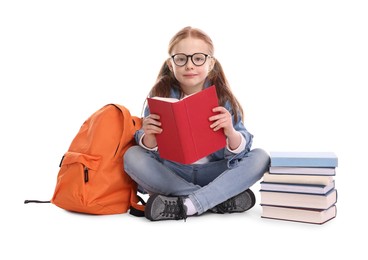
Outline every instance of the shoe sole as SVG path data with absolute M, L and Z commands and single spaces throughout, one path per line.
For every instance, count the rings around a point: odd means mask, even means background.
M 251 189 L 249 189 L 245 191 L 249 194 L 249 195 L 251 198 L 252 203 L 250 207 L 247 209 L 245 210 L 248 210 L 252 208 L 255 204 L 256 203 L 256 199 L 255 195 Z
M 151 201 L 155 200 L 159 195 L 157 194 L 153 194 L 155 195 L 150 196 L 147 201 L 145 208 L 144 214 L 146 218 L 152 221 L 155 221 L 155 219 L 153 219 L 151 213 L 152 205 Z

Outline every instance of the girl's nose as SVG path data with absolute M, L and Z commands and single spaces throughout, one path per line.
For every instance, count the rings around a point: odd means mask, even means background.
M 188 60 L 186 64 L 185 63 L 185 68 L 186 70 L 190 70 L 193 69 L 194 65 L 195 66 L 190 58 L 188 58 Z

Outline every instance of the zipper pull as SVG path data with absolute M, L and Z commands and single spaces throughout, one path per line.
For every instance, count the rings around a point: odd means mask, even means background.
M 89 181 L 88 170 L 88 169 L 85 165 L 84 168 L 84 181 L 85 183 Z

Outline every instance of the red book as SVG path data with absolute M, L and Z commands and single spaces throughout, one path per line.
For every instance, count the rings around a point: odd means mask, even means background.
M 156 97 L 147 99 L 149 108 L 152 114 L 158 114 L 160 117 L 161 126 L 163 130 L 161 134 L 157 134 L 156 138 L 158 146 L 158 150 L 161 158 L 185 164 L 190 164 L 226 146 L 226 137 L 222 129 L 215 131 L 210 128 L 211 122 L 208 118 L 216 114 L 211 110 L 218 106 L 218 98 L 216 92 L 215 86 L 211 86 L 201 91 L 179 100 L 171 98 L 164 98 Z

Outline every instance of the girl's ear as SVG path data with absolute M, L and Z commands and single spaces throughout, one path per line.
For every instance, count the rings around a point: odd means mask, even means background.
M 215 65 L 216 61 L 217 60 L 213 57 L 212 56 L 209 68 L 209 71 L 212 71 Z
M 170 71 L 172 72 L 173 70 L 172 64 L 171 63 L 169 58 L 168 60 L 167 58 L 166 63 Z

